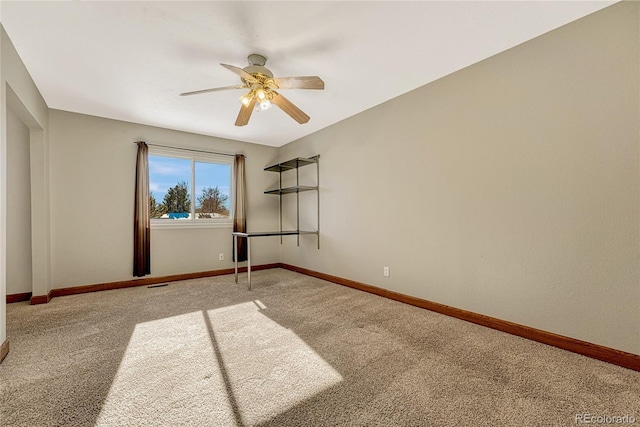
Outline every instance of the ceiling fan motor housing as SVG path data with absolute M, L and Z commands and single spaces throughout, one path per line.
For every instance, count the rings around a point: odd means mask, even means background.
M 272 72 L 265 67 L 263 66 L 255 66 L 254 65 L 243 68 L 243 70 L 252 75 L 257 74 L 261 74 L 270 78 L 274 77 Z
M 247 57 L 249 65 L 242 69 L 251 75 L 257 74 L 261 74 L 270 78 L 274 77 L 272 72 L 263 66 L 266 64 L 267 58 L 259 54 L 253 53 Z

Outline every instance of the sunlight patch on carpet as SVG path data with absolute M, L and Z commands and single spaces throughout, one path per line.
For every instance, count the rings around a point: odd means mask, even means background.
M 234 415 L 227 394 L 222 374 L 213 351 L 208 329 L 201 311 L 191 313 L 139 324 L 135 328 L 100 414 L 96 422 L 96 426 L 127 426 L 134 420 L 146 419 L 147 425 L 211 425 L 212 419 L 227 425 L 234 425 Z
M 131 421 L 145 419 L 146 425 L 254 425 L 268 420 L 342 381 L 342 376 L 296 334 L 269 317 L 269 309 L 262 303 L 253 301 L 208 311 L 199 311 L 138 324 L 135 328 L 95 425 L 100 426 L 132 426 Z
M 248 302 L 207 312 L 226 372 L 233 389 L 234 399 L 239 408 L 243 423 L 247 425 L 254 425 L 268 420 L 278 415 L 323 391 L 341 382 L 343 378 L 337 371 L 291 330 L 282 326 L 269 317 L 269 309 L 261 303 Z

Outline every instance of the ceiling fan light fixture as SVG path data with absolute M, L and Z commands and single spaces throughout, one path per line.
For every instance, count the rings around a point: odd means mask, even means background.
M 267 110 L 271 108 L 272 104 L 270 101 L 265 99 L 266 100 L 261 101 L 256 104 L 256 111 L 263 111 Z
M 248 92 L 240 97 L 239 99 L 241 103 L 245 106 L 248 106 L 250 102 L 252 97 L 251 92 Z

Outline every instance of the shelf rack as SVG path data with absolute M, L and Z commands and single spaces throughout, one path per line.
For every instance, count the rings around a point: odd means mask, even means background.
M 251 239 L 255 237 L 259 237 L 280 236 L 281 244 L 284 236 L 293 235 L 297 236 L 297 244 L 299 247 L 300 241 L 300 235 L 304 235 L 311 234 L 316 235 L 317 243 L 317 248 L 320 249 L 319 233 L 320 225 L 320 216 L 319 175 L 319 155 L 308 158 L 296 158 L 267 167 L 264 171 L 279 172 L 279 185 L 277 189 L 269 190 L 265 191 L 265 194 L 279 195 L 279 207 L 280 227 L 279 231 L 269 232 L 232 232 L 233 240 L 233 246 L 235 265 L 235 282 L 238 283 L 238 238 L 245 238 L 247 243 L 247 267 L 248 289 L 251 290 Z M 300 209 L 299 192 L 316 191 L 317 197 L 317 226 L 315 231 L 304 231 L 300 230 Z M 282 231 L 282 196 L 288 194 L 296 193 L 296 230 Z M 316 186 L 303 186 L 299 185 L 299 175 L 298 168 L 316 163 Z M 282 173 L 291 170 L 296 170 L 296 185 L 291 187 L 282 188 Z
M 317 247 L 320 248 L 319 234 L 320 224 L 319 168 L 319 162 L 320 156 L 318 155 L 308 158 L 302 158 L 300 157 L 292 159 L 266 167 L 264 171 L 277 172 L 279 175 L 279 186 L 275 189 L 265 191 L 265 194 L 279 195 L 279 213 L 280 235 L 281 245 L 283 240 L 283 235 L 297 235 L 297 244 L 299 247 L 300 241 L 300 234 L 315 234 L 317 237 Z M 299 192 L 316 191 L 317 197 L 317 225 L 315 231 L 300 231 L 300 209 Z M 290 231 L 282 231 L 282 202 L 282 196 L 288 194 L 296 193 L 296 230 Z M 299 176 L 299 168 L 305 166 L 311 165 L 316 164 L 316 186 L 304 186 L 300 185 Z M 296 185 L 289 187 L 282 187 L 282 173 L 293 170 L 296 172 Z

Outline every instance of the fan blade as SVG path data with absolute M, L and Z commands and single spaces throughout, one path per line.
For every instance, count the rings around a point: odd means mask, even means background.
M 287 114 L 299 123 L 303 124 L 309 121 L 310 117 L 283 96 L 281 94 L 275 93 L 275 95 L 271 101 L 281 109 Z
M 290 77 L 276 78 L 274 79 L 277 86 L 281 89 L 307 89 L 324 90 L 324 82 L 317 76 L 300 76 L 298 77 Z
M 206 93 L 210 92 L 226 90 L 233 89 L 241 89 L 246 87 L 242 85 L 236 85 L 234 86 L 230 86 L 214 88 L 201 90 L 193 91 L 191 92 L 181 93 L 180 96 L 188 96 L 198 94 Z
M 239 75 L 244 79 L 249 82 L 255 82 L 257 81 L 253 76 L 242 69 L 231 65 L 221 63 L 220 65 Z
M 247 124 L 250 118 L 256 103 L 256 101 L 253 97 L 246 106 L 243 104 L 240 110 L 235 123 L 236 126 L 243 126 Z

